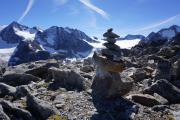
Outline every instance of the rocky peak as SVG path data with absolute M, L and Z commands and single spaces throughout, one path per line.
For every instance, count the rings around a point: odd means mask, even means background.
M 142 35 L 133 35 L 129 34 L 123 38 L 120 38 L 120 40 L 127 40 L 140 39 L 144 39 L 146 37 Z
M 55 50 L 58 54 L 59 53 L 67 54 L 64 56 L 71 57 L 85 57 L 91 52 L 92 48 L 93 47 L 86 42 L 92 42 L 94 41 L 83 32 L 79 30 L 75 29 L 71 29 L 66 27 L 66 28 L 54 26 L 42 32 L 39 32 L 36 34 L 35 41 L 39 42 L 44 48 L 52 53 L 54 53 Z
M 30 28 L 26 26 L 20 24 L 16 22 L 13 22 L 10 24 L 1 31 L 0 35 L 2 39 L 3 40 L 7 42 L 8 43 L 17 43 L 25 39 L 26 40 L 34 40 L 34 37 L 37 31 L 36 29 Z

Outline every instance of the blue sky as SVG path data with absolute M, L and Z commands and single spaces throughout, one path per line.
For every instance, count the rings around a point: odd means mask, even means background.
M 31 27 L 38 26 L 44 29 L 55 25 L 65 27 L 67 26 L 72 28 L 76 28 L 81 30 L 91 36 L 96 36 L 100 37 L 107 28 L 111 27 L 121 36 L 128 34 L 142 34 L 146 35 L 153 31 L 156 31 L 162 28 L 170 26 L 174 24 L 180 25 L 180 0 L 0 0 L 0 25 L 7 25 L 13 21 L 17 21 L 23 24 Z

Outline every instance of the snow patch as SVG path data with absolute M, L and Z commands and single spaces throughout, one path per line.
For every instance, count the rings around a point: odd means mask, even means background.
M 70 34 L 73 32 L 68 28 L 66 27 L 64 30 Z
M 11 56 L 14 52 L 15 48 L 16 50 L 17 44 L 9 44 L 4 41 L 0 38 L 0 59 L 6 62 L 8 62 Z
M 120 48 L 126 49 L 130 49 L 139 43 L 140 39 L 136 39 L 132 40 L 121 40 L 116 42 L 116 45 L 120 46 Z
M 33 32 L 29 31 L 31 30 L 21 31 L 16 28 L 14 28 L 16 34 L 22 37 L 26 40 L 30 40 L 33 41 L 35 37 L 35 33 L 36 35 L 35 31 Z
M 133 40 L 120 40 L 115 43 L 117 45 L 121 48 L 126 49 L 130 49 L 139 43 L 140 39 L 135 39 Z M 103 40 L 99 40 L 98 42 L 100 43 L 91 43 L 84 40 L 86 42 L 92 46 L 93 46 L 93 50 L 91 51 L 87 57 L 88 59 L 88 57 L 92 57 L 95 51 L 99 51 L 101 49 L 106 47 L 102 45 L 104 44 L 103 43 L 107 42 Z
M 133 40 L 119 40 L 114 44 L 118 45 L 121 49 L 122 48 L 130 49 L 139 43 L 140 39 L 135 39 Z M 103 40 L 99 40 L 99 43 L 89 43 L 88 41 L 88 44 L 89 44 L 95 48 L 104 48 L 103 43 L 107 42 Z M 83 40 L 86 42 L 87 42 L 87 41 Z
M 161 32 L 162 37 L 169 39 L 173 38 L 176 34 L 174 30 L 165 30 Z

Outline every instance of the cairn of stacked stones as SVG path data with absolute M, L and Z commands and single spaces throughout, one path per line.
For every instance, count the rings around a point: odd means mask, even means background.
M 106 33 L 104 33 L 105 40 L 108 41 L 103 44 L 106 48 L 103 49 L 99 52 L 95 52 L 93 56 L 94 62 L 96 66 L 96 74 L 93 80 L 92 89 L 92 94 L 94 98 L 100 99 L 113 98 L 117 96 L 122 96 L 126 94 L 131 90 L 132 86 L 132 81 L 122 81 L 119 73 L 123 71 L 125 67 L 124 63 L 122 59 L 121 51 L 120 47 L 115 44 L 116 43 L 116 39 L 120 37 L 111 31 L 113 31 L 113 29 L 108 29 Z

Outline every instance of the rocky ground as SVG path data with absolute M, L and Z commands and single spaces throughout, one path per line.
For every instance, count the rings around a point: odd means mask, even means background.
M 137 120 L 180 120 L 180 51 L 180 47 L 179 43 L 174 43 L 174 42 L 167 45 L 153 46 L 155 45 L 148 45 L 148 47 L 143 47 L 142 43 L 132 48 L 128 55 L 124 59 L 126 68 L 120 75 L 122 81 L 132 81 L 132 88 L 129 88 L 129 92 L 125 95 L 116 97 L 116 99 L 112 99 L 107 103 L 103 103 L 104 108 L 101 108 L 101 105 L 97 104 L 92 95 L 92 91 L 91 87 L 96 69 L 91 58 L 80 61 L 71 62 L 69 61 L 48 60 L 32 62 L 9 67 L 2 66 L 0 73 L 0 119 L 5 120 L 126 120 L 130 119 Z M 113 112 L 108 109 L 113 106 Z

